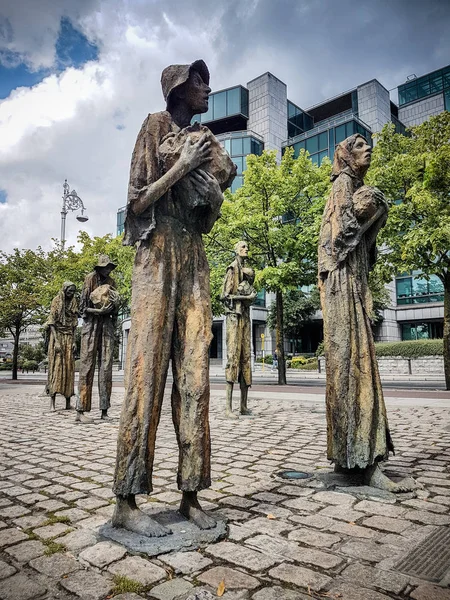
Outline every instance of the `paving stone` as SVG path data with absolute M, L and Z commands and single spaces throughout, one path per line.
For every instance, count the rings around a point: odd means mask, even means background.
M 0 580 L 10 577 L 12 575 L 16 572 L 16 569 L 12 566 L 5 562 L 1 560 L 0 561 Z
M 340 551 L 346 555 L 359 559 L 366 560 L 370 562 L 378 562 L 389 557 L 398 555 L 398 548 L 393 548 L 392 546 L 379 544 L 372 541 L 350 541 L 340 547 Z
M 261 502 L 276 503 L 286 499 L 286 497 L 287 496 L 276 493 L 270 492 L 264 492 L 252 496 L 252 498 Z
M 315 514 L 306 516 L 294 515 L 288 518 L 290 519 L 288 520 L 298 523 L 302 524 L 306 526 L 321 529 L 330 529 L 337 521 L 333 519 L 322 515 Z
M 252 600 L 311 600 L 311 596 L 287 589 L 282 588 L 278 586 L 274 586 L 272 587 L 267 587 L 257 592 L 253 595 L 251 597 Z
M 183 600 L 216 600 L 217 596 L 212 594 L 209 590 L 203 589 L 196 589 L 195 591 L 186 598 Z
M 176 578 L 169 581 L 163 583 L 151 589 L 150 593 L 150 597 L 159 600 L 174 600 L 185 594 L 189 593 L 193 589 L 193 585 L 187 581 L 180 578 Z
M 350 506 L 354 505 L 356 501 L 355 497 L 349 494 L 330 491 L 322 491 L 320 492 L 316 492 L 311 498 L 312 500 L 323 503 L 328 504 L 343 506 Z
M 262 571 L 272 566 L 282 559 L 276 559 L 251 549 L 229 542 L 220 542 L 214 545 L 211 545 L 206 548 L 206 552 L 218 558 L 252 571 Z
M 128 557 L 110 566 L 108 570 L 115 575 L 120 575 L 125 576 L 140 583 L 145 586 L 150 585 L 167 577 L 167 572 L 162 568 L 143 558 L 136 556 Z
M 257 579 L 245 573 L 226 567 L 215 567 L 203 573 L 197 577 L 198 580 L 216 589 L 222 580 L 223 582 L 224 580 L 226 589 L 253 589 L 258 587 L 261 583 Z
M 303 497 L 311 495 L 314 493 L 314 490 L 309 488 L 292 485 L 286 485 L 277 489 L 278 493 L 283 494 L 295 496 L 303 496 Z
M 92 571 L 87 575 L 85 571 L 78 571 L 59 581 L 60 585 L 83 600 L 103 600 L 111 591 L 113 587 L 113 581 Z
M 375 530 L 350 523 L 340 522 L 336 521 L 334 524 L 329 527 L 329 530 L 334 532 L 339 533 L 353 537 L 367 539 L 375 539 L 379 538 L 382 534 Z
M 86 510 L 90 510 L 95 509 L 108 505 L 108 501 L 104 499 L 96 498 L 91 498 L 83 498 L 76 500 L 76 503 L 79 508 Z M 86 517 L 86 512 L 85 515 Z
M 406 511 L 406 509 L 389 503 L 368 500 L 364 500 L 357 503 L 353 508 L 356 510 L 366 512 L 375 515 L 390 517 L 399 517 L 403 515 Z
M 418 510 L 412 510 L 407 512 L 402 516 L 406 519 L 410 519 L 411 521 L 415 521 L 426 524 L 437 525 L 446 525 L 450 524 L 450 516 L 448 515 L 435 514 L 435 513 Z
M 46 547 L 41 541 L 35 540 L 29 540 L 16 545 L 10 547 L 5 550 L 10 555 L 17 561 L 21 563 L 26 563 L 33 559 L 43 555 L 45 553 Z
M 14 505 L 0 509 L 0 517 L 5 518 L 14 518 L 29 514 L 31 512 L 28 508 L 18 505 Z
M 54 524 L 37 528 L 33 531 L 37 536 L 45 540 L 60 536 L 66 531 L 70 530 L 70 526 L 64 523 L 56 523 Z
M 204 556 L 198 552 L 179 552 L 160 556 L 159 559 L 173 568 L 175 573 L 188 574 L 200 571 L 212 564 L 212 560 Z
M 0 530 L 0 549 L 5 547 L 10 546 L 18 542 L 29 539 L 27 535 L 18 529 L 12 528 L 4 529 Z
M 344 600 L 390 600 L 390 597 L 384 594 L 368 589 L 359 585 L 357 586 L 347 583 L 341 583 L 331 587 L 328 592 L 330 598 L 338 598 Z
M 251 507 L 257 504 L 257 502 L 249 499 L 236 496 L 227 496 L 223 497 L 219 500 L 220 504 L 226 504 L 238 508 L 243 508 L 243 509 Z
M 124 593 L 126 594 L 121 594 L 114 596 L 114 600 L 142 600 L 142 596 L 140 596 L 134 593 Z
M 54 542 L 63 544 L 67 549 L 73 552 L 78 552 L 89 546 L 93 546 L 97 543 L 97 539 L 95 535 L 91 532 L 86 530 L 79 530 L 77 529 L 61 537 L 56 538 Z
M 341 538 L 337 535 L 321 532 L 313 529 L 304 528 L 300 528 L 288 533 L 288 539 L 290 540 L 297 541 L 307 545 L 322 548 L 329 548 L 341 540 Z
M 6 488 L 5 488 L 1 491 L 8 496 L 15 497 L 30 493 L 29 489 L 22 486 L 14 486 Z
M 349 522 L 355 522 L 359 519 L 367 516 L 365 513 L 355 510 L 347 506 L 337 505 L 335 506 L 329 506 L 323 509 L 319 512 L 319 516 L 327 516 L 336 519 L 343 520 Z
M 79 555 L 79 559 L 87 562 L 99 568 L 103 568 L 113 562 L 120 560 L 126 553 L 126 549 L 122 546 L 106 541 L 95 544 L 95 545 L 84 550 Z
M 70 509 L 61 510 L 55 513 L 55 516 L 60 517 L 68 517 L 71 522 L 76 522 L 86 518 L 90 518 L 90 514 L 87 512 L 78 508 L 68 508 Z
M 325 575 L 297 565 L 283 563 L 269 571 L 269 575 L 274 578 L 293 584 L 306 589 L 310 588 L 314 591 L 318 592 L 322 590 L 332 582 L 331 578 Z
M 37 509 L 52 512 L 63 509 L 67 508 L 67 504 L 58 500 L 53 499 L 49 499 L 36 503 L 34 508 Z
M 35 493 L 30 494 L 21 495 L 20 497 L 20 501 L 30 505 L 33 505 L 37 503 L 42 501 L 43 496 L 41 494 Z
M 253 516 L 251 513 L 244 511 L 236 509 L 221 506 L 218 511 L 217 516 L 222 515 L 226 519 L 233 521 L 246 521 Z M 202 502 L 202 506 L 205 507 L 205 503 Z
M 410 593 L 410 598 L 414 600 L 449 600 L 450 596 L 450 590 L 437 586 L 430 584 L 419 585 L 415 590 Z
M 363 520 L 362 523 L 363 526 L 370 527 L 377 529 L 394 533 L 400 533 L 408 529 L 411 525 L 411 521 L 399 518 L 377 516 L 373 516 Z
M 251 510 L 260 513 L 267 515 L 271 515 L 277 518 L 285 519 L 292 514 L 292 511 L 286 508 L 276 505 L 266 504 L 268 503 L 262 503 L 251 508 Z
M 34 528 L 38 527 L 47 521 L 47 516 L 43 514 L 39 514 L 35 515 L 31 514 L 15 519 L 13 521 L 16 526 L 23 529 Z
M 246 541 L 247 545 L 264 553 L 272 557 L 280 557 L 280 560 L 293 560 L 297 562 L 309 564 L 327 569 L 333 568 L 342 563 L 342 558 L 314 549 L 300 547 L 296 542 L 285 540 L 284 538 L 265 535 L 258 535 Z
M 293 509 L 310 513 L 318 511 L 321 508 L 323 508 L 323 504 L 318 503 L 314 502 L 308 498 L 306 499 L 301 497 L 297 497 L 283 502 L 283 506 Z
M 357 584 L 364 582 L 365 586 L 379 588 L 385 591 L 400 594 L 403 589 L 409 584 L 409 578 L 401 574 L 390 571 L 385 571 L 357 563 L 353 563 L 342 572 L 341 576 L 345 579 Z
M 80 569 L 81 565 L 73 558 L 61 553 L 56 553 L 49 556 L 44 556 L 35 559 L 30 562 L 30 566 L 39 572 L 50 577 L 55 577 L 59 578 L 65 575 Z
M 46 587 L 22 573 L 18 573 L 2 581 L 1 586 L 1 596 L 2 600 L 37 600 L 43 596 L 46 592 Z

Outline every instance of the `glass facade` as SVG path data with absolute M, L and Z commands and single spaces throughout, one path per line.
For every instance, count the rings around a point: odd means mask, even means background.
M 305 149 L 309 152 L 311 160 L 316 164 L 320 164 L 326 155 L 332 160 L 334 155 L 334 150 L 336 145 L 351 135 L 358 133 L 364 136 L 369 143 L 371 143 L 371 132 L 354 119 L 345 123 L 338 125 L 294 143 L 293 146 L 296 158 L 299 154 L 301 149 Z
M 225 148 L 230 155 L 233 161 L 237 166 L 237 175 L 231 187 L 231 191 L 234 192 L 243 184 L 243 173 L 246 169 L 247 165 L 246 157 L 251 154 L 258 156 L 262 154 L 264 147 L 263 141 L 257 138 L 256 135 L 246 131 L 234 132 L 228 134 L 224 134 L 217 136 L 218 140 L 222 143 Z
M 311 129 L 314 127 L 314 122 L 312 117 L 297 106 L 288 100 L 287 103 L 287 109 L 288 119 L 287 123 L 288 131 L 288 137 L 291 138 Z
M 266 293 L 265 289 L 261 289 L 257 294 L 253 305 L 255 306 L 264 307 L 266 306 Z
M 192 123 L 196 122 L 205 123 L 215 120 L 219 120 L 236 115 L 241 115 L 248 119 L 249 113 L 249 101 L 248 90 L 240 85 L 236 87 L 210 94 L 209 99 L 209 107 L 207 112 L 199 115 L 193 115 Z
M 443 337 L 443 322 L 430 321 L 428 322 L 423 322 L 401 323 L 401 336 L 402 340 L 435 339 L 439 339 Z
M 124 231 L 125 213 L 126 207 L 122 207 L 118 209 L 117 214 L 117 219 L 116 223 L 117 227 L 117 235 L 121 235 Z
M 404 305 L 439 302 L 443 302 L 444 298 L 444 288 L 440 279 L 435 275 L 430 276 L 429 280 L 420 277 L 419 273 L 415 275 L 396 277 L 396 289 L 397 305 Z
M 398 91 L 399 107 L 409 103 L 444 91 L 445 90 L 450 88 L 450 65 L 446 67 L 410 81 L 398 86 Z M 445 108 L 449 110 L 448 103 Z

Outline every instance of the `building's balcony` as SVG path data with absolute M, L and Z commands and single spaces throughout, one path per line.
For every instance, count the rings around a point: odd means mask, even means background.
M 370 127 L 363 121 L 351 109 L 328 119 L 321 121 L 318 125 L 307 131 L 292 138 L 290 138 L 282 143 L 282 147 L 290 146 L 300 141 L 304 141 L 308 138 L 323 132 L 352 120 L 356 121 L 359 124 L 366 130 L 371 131 Z

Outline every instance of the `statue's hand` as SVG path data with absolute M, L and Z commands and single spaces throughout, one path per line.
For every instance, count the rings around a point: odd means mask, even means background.
M 189 173 L 189 176 L 192 182 L 193 186 L 197 193 L 203 197 L 207 197 L 212 194 L 221 194 L 221 190 L 219 185 L 215 177 L 208 172 L 202 169 L 198 168 Z
M 210 153 L 210 149 L 211 141 L 208 141 L 206 132 L 197 142 L 193 143 L 189 135 L 187 138 L 182 149 L 179 159 L 182 165 L 186 167 L 188 172 L 192 171 L 201 165 L 211 160 Z

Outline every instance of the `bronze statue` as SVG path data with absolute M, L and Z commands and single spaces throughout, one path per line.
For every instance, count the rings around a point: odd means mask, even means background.
M 75 350 L 74 337 L 78 322 L 78 302 L 76 296 L 76 286 L 71 282 L 65 282 L 62 288 L 52 302 L 49 317 L 45 324 L 48 336 L 48 376 L 46 389 L 51 401 L 51 410 L 55 410 L 55 401 L 57 392 L 65 397 L 67 411 L 71 408 L 70 401 L 74 393 L 75 360 L 74 355 Z
M 209 73 L 205 63 L 200 59 L 190 65 L 171 65 L 163 71 L 161 81 L 167 110 L 146 117 L 137 139 L 131 163 L 124 243 L 130 245 L 138 244 L 134 265 L 131 310 L 131 327 L 128 340 L 125 376 L 126 393 L 120 421 L 114 489 L 117 499 L 112 524 L 147 536 L 162 536 L 171 532 L 137 508 L 135 494 L 150 494 L 152 490 L 152 474 L 156 432 L 159 421 L 169 363 L 171 358 L 174 381 L 171 398 L 173 419 L 179 448 L 178 487 L 183 491 L 180 509 L 182 514 L 203 529 L 213 528 L 217 522 L 201 509 L 196 492 L 210 486 L 209 377 L 209 348 L 212 336 L 212 317 L 210 299 L 209 270 L 201 235 L 210 231 L 219 215 L 224 190 L 232 183 L 237 168 L 207 127 L 190 124 L 192 117 L 208 110 Z
M 115 289 L 115 282 L 109 275 L 117 266 L 105 255 L 101 255 L 93 272 L 86 276 L 82 290 L 80 306 L 80 314 L 83 318 L 81 340 L 79 388 L 76 408 L 77 412 L 76 421 L 83 423 L 93 423 L 92 419 L 86 416 L 84 412 L 90 412 L 94 376 L 96 364 L 98 358 L 98 375 L 99 405 L 102 419 L 107 420 L 112 387 L 112 376 L 113 356 L 119 297 Z
M 393 492 L 399 492 L 411 489 L 407 482 L 394 483 L 379 469 L 379 462 L 386 460 L 393 449 L 376 357 L 370 317 L 372 310 L 372 299 L 368 284 L 368 275 L 376 260 L 376 236 L 387 221 L 388 206 L 380 190 L 365 186 L 363 180 L 371 161 L 371 147 L 360 134 L 349 137 L 336 147 L 332 173 L 332 188 L 323 216 L 319 245 L 319 285 L 323 315 L 326 365 L 326 391 L 328 459 L 334 463 L 337 472 L 362 474 L 366 484 Z
M 232 411 L 232 398 L 234 382 L 239 381 L 241 395 L 240 414 L 245 415 L 252 414 L 248 407 L 248 389 L 252 384 L 251 361 L 251 335 L 250 306 L 256 298 L 256 292 L 252 286 L 254 279 L 254 270 L 244 265 L 248 254 L 248 244 L 244 241 L 239 241 L 235 247 L 236 258 L 228 267 L 225 275 L 221 297 L 225 307 L 226 319 L 226 343 L 227 349 L 226 382 L 226 417 L 238 418 Z

